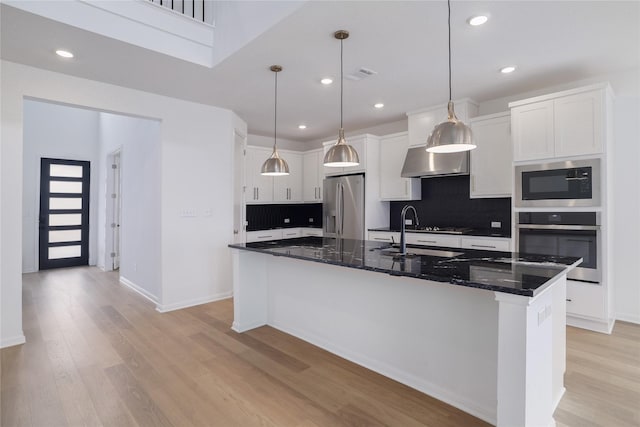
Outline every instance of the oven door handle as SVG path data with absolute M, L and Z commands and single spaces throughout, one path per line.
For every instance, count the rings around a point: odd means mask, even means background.
M 565 225 L 551 224 L 547 225 L 541 224 L 517 224 L 516 228 L 522 229 L 543 230 L 567 230 L 590 231 L 599 231 L 601 227 L 598 225 Z

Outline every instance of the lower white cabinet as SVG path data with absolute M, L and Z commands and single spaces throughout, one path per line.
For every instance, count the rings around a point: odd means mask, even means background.
M 604 294 L 605 290 L 602 285 L 569 280 L 567 280 L 566 303 L 566 310 L 568 315 L 575 315 L 588 318 L 605 319 L 605 303 L 606 299 Z
M 460 241 L 461 237 L 458 235 L 441 234 L 419 233 L 406 233 L 406 243 L 415 245 L 438 246 L 443 247 L 460 248 Z
M 511 238 L 491 237 L 469 236 L 462 236 L 461 241 L 461 247 L 467 249 L 498 251 L 511 252 Z
M 400 239 L 400 232 L 372 231 L 368 231 L 368 240 L 373 241 L 393 243 L 399 243 Z
M 251 231 L 246 233 L 246 243 L 254 242 L 276 240 L 281 240 L 283 237 L 282 229 L 275 229 L 273 230 L 269 230 Z
M 302 227 L 301 232 L 302 237 L 308 237 L 312 236 L 317 237 L 322 237 L 323 235 L 323 229 L 319 228 L 303 228 Z
M 300 228 L 288 228 L 282 230 L 282 239 L 284 239 L 297 238 L 302 236 L 302 233 Z

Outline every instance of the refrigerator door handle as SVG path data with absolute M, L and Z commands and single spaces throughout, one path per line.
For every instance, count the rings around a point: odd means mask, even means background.
M 340 222 L 341 220 L 340 231 L 341 237 L 342 237 L 344 226 L 344 186 L 341 182 L 340 186 L 340 190 L 341 202 L 340 206 L 341 210 L 340 214 Z
M 335 203 L 335 207 L 336 211 L 335 218 L 335 228 L 336 236 L 338 239 L 341 233 L 340 226 L 340 217 L 341 213 L 340 200 L 340 185 L 338 182 L 336 185 L 335 198 L 336 196 Z

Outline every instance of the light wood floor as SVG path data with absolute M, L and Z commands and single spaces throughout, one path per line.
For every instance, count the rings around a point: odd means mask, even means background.
M 23 291 L 24 328 L 27 344 L 1 350 L 1 426 L 12 426 L 245 426 L 478 426 L 486 423 L 434 399 L 266 326 L 244 334 L 236 334 L 229 329 L 232 318 L 232 301 L 228 300 L 164 314 L 157 313 L 151 303 L 119 284 L 115 273 L 104 273 L 94 268 L 73 268 L 25 275 Z M 640 326 L 619 322 L 611 336 L 570 328 L 568 332 L 567 393 L 555 415 L 559 426 L 640 426 Z

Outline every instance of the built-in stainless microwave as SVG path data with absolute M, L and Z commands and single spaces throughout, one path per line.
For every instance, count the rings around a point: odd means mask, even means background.
M 516 207 L 592 207 L 600 205 L 600 159 L 591 159 L 587 160 L 580 160 L 527 165 L 516 166 L 515 170 L 516 188 L 516 195 L 514 203 Z

